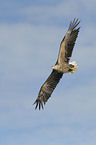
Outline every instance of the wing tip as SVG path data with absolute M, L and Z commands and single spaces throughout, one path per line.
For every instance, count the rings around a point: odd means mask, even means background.
M 35 102 L 32 104 L 35 105 L 36 103 L 35 110 L 36 110 L 39 105 L 39 111 L 41 108 L 41 106 L 44 111 L 43 103 L 40 101 L 41 100 L 37 98 Z
M 73 29 L 77 27 L 77 25 L 80 25 L 78 24 L 82 21 L 78 19 L 80 18 L 74 18 L 73 21 L 70 22 L 69 29 Z M 79 28 L 80 30 L 80 27 Z

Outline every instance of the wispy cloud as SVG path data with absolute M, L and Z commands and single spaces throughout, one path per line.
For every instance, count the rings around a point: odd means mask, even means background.
M 96 110 L 95 104 L 96 100 L 96 92 L 95 88 L 96 84 L 95 69 L 96 71 L 95 64 L 96 53 L 95 46 L 96 46 L 95 35 L 96 32 L 95 25 L 96 20 L 93 18 L 96 12 L 95 7 L 95 1 L 72 1 L 68 0 L 63 2 L 64 1 L 57 2 L 53 5 L 42 4 L 40 5 L 35 3 L 34 5 L 21 5 L 17 0 L 16 4 L 7 3 L 2 5 L 7 9 L 0 14 L 1 19 L 0 24 L 0 92 L 0 126 L 1 132 L 0 132 L 2 140 L 1 139 L 1 144 L 24 144 L 24 145 L 33 143 L 37 145 L 38 144 L 52 144 L 71 145 L 69 144 L 87 145 L 96 144 L 95 135 L 96 137 L 96 130 L 94 127 L 96 124 L 95 110 Z M 42 84 L 47 78 L 51 71 L 51 66 L 56 62 L 58 55 L 60 43 L 68 28 L 70 21 L 75 17 L 79 17 L 81 20 L 80 26 L 81 26 L 80 32 L 76 43 L 71 61 L 76 60 L 79 66 L 77 73 L 64 75 L 64 76 L 54 92 L 52 96 L 46 105 L 44 111 L 34 110 L 33 103 L 38 93 L 39 89 Z M 12 5 L 12 9 L 9 11 L 11 12 L 7 11 Z M 4 16 L 4 19 L 1 17 Z
M 20 14 L 24 16 L 26 19 L 27 20 L 33 23 L 34 23 L 34 22 L 38 24 L 39 23 L 43 23 L 47 25 L 49 24 L 54 25 L 58 24 L 61 25 L 65 23 L 63 22 L 67 22 L 66 21 L 68 22 L 71 19 L 75 17 L 79 17 L 81 19 L 89 21 L 89 18 L 90 20 L 91 16 L 95 16 L 96 11 L 94 5 L 96 2 L 93 0 L 93 4 L 90 0 L 86 6 L 86 1 L 78 1 L 78 2 L 75 0 L 73 1 L 69 0 L 67 1 L 61 1 L 61 2 L 54 5 L 48 5 L 32 6 L 24 7 L 24 8 L 20 10 Z

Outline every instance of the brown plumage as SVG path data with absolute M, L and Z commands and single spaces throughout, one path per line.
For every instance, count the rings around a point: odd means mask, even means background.
M 55 66 L 52 67 L 53 71 L 52 72 L 48 78 L 42 86 L 40 90 L 37 98 L 35 102 L 34 101 L 34 105 L 36 102 L 36 106 L 35 108 L 36 110 L 39 104 L 39 111 L 42 106 L 42 110 L 43 108 L 43 103 L 45 104 L 49 98 L 59 82 L 62 77 L 64 73 L 70 72 L 72 73 L 77 70 L 77 64 L 75 62 L 69 63 L 70 58 L 72 54 L 73 48 L 75 44 L 76 38 L 77 38 L 80 27 L 76 29 L 75 29 L 80 22 L 81 21 L 79 21 L 75 19 L 74 18 L 73 23 L 71 20 L 69 28 L 67 32 L 60 45 L 60 49 L 58 59 L 55 65 Z

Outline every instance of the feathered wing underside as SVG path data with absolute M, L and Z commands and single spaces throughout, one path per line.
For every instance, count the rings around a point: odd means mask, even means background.
M 58 58 L 57 63 L 60 63 L 58 64 L 65 62 L 63 61 L 68 62 L 69 62 L 70 58 L 72 54 L 73 48 L 75 44 L 76 38 L 77 38 L 80 27 L 76 29 L 75 29 L 80 22 L 80 20 L 79 22 L 77 18 L 77 20 L 75 19 L 74 18 L 73 23 L 71 20 L 68 31 L 67 32 L 60 45 L 60 49 Z
M 79 19 L 74 19 L 73 22 L 71 20 L 69 28 L 67 32 L 60 45 L 60 49 L 58 59 L 56 63 L 57 65 L 58 63 L 61 67 L 64 63 L 65 62 L 67 62 L 68 63 L 72 54 L 73 49 L 76 39 L 77 38 L 80 27 L 79 28 L 75 28 L 77 27 L 77 25 L 81 22 L 77 20 Z M 43 109 L 43 104 L 45 104 L 51 95 L 55 88 L 58 83 L 62 77 L 63 75 L 63 73 L 59 71 L 55 70 L 54 69 L 48 78 L 42 86 L 40 90 L 37 98 L 35 102 L 34 101 L 34 105 L 36 102 L 36 106 L 35 108 L 36 110 L 39 105 L 39 111 L 42 106 Z
M 36 102 L 36 107 L 35 108 L 36 110 L 39 104 L 39 111 L 41 107 L 41 105 L 43 110 L 43 102 L 45 104 L 49 98 L 50 96 L 51 98 L 51 95 L 55 88 L 58 83 L 62 77 L 63 75 L 63 73 L 61 73 L 55 70 L 54 69 L 48 78 L 42 86 L 40 90 L 37 98 L 35 102 L 34 101 L 34 105 Z

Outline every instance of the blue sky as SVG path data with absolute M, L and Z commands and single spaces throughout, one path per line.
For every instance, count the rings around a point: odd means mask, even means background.
M 96 16 L 96 0 L 77 0 L 79 1 L 73 0 L 74 1 L 68 0 L 47 0 L 49 1 L 41 0 L 36 1 L 28 0 L 4 0 L 0 2 L 0 71 L 0 139 L 0 145 L 36 145 L 40 144 L 53 145 L 89 145 L 96 144 L 96 72 L 95 74 L 96 69 L 95 65 L 96 59 Z M 81 27 L 79 35 L 75 45 L 71 61 L 76 60 L 79 67 L 77 72 L 73 74 L 65 74 L 50 98 L 44 107 L 44 110 L 34 110 L 34 106 L 32 105 L 36 98 L 38 94 L 40 88 L 51 72 L 51 66 L 55 64 L 58 55 L 60 43 L 67 30 L 69 26 L 70 21 L 74 19 L 74 17 L 79 18 L 81 21 L 80 25 Z

